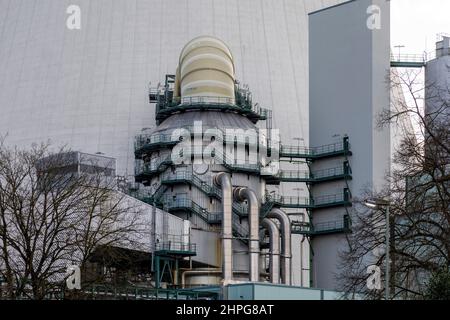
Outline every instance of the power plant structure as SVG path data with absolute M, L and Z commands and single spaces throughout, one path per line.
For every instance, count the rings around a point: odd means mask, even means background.
M 0 0 L 0 134 L 7 135 L 6 143 L 23 147 L 50 139 L 55 146 L 65 144 L 77 152 L 116 159 L 114 172 L 128 181 L 130 200 L 140 204 L 151 222 L 147 229 L 151 235 L 143 251 L 151 271 L 151 290 L 182 290 L 189 298 L 212 292 L 229 299 L 272 299 L 275 291 L 278 298 L 335 298 L 337 286 L 334 276 L 338 269 L 338 252 L 346 246 L 346 237 L 351 230 L 352 202 L 366 185 L 381 189 L 390 166 L 392 133 L 375 129 L 374 118 L 391 102 L 385 80 L 391 67 L 424 67 L 424 60 L 390 59 L 389 0 L 334 0 L 234 1 L 74 0 L 70 3 L 80 8 L 81 29 L 68 29 L 65 24 L 67 2 L 56 0 L 21 0 Z M 368 28 L 380 11 L 382 28 Z
M 190 252 L 183 253 L 190 258 L 192 268 L 177 270 L 185 260 L 177 244 L 163 241 L 163 254 L 156 253 L 156 287 L 171 278 L 176 286 L 189 287 L 203 285 L 224 285 L 245 281 L 292 285 L 292 274 L 301 271 L 300 267 L 292 263 L 292 246 L 299 252 L 301 244 L 292 241 L 291 234 L 300 234 L 308 239 L 330 234 L 349 232 L 351 222 L 348 213 L 335 220 L 314 224 L 313 213 L 317 208 L 351 207 L 351 193 L 346 182 L 352 179 L 351 170 L 347 158 L 352 155 L 348 136 L 340 143 L 313 148 L 284 145 L 271 131 L 270 123 L 271 112 L 253 103 L 250 90 L 240 86 L 235 77 L 235 67 L 231 50 L 220 40 L 210 36 L 200 36 L 188 42 L 181 52 L 176 75 L 166 75 L 165 83 L 149 92 L 150 102 L 156 104 L 155 118 L 159 124 L 153 131 L 136 136 L 136 182 L 145 186 L 134 191 L 135 196 L 148 203 L 189 221 L 191 225 L 191 241 L 195 242 L 197 250 L 195 256 Z M 340 194 L 311 197 L 279 195 L 271 188 L 281 182 L 303 182 L 311 189 L 332 181 L 342 181 L 343 188 Z M 329 158 L 337 158 L 342 160 L 341 166 L 314 171 L 279 169 L 279 160 L 302 159 L 309 164 Z M 172 268 L 173 275 L 165 275 L 163 270 L 167 260 L 178 259 L 177 268 Z M 286 214 L 283 208 L 304 209 L 307 215 L 302 212 Z M 256 126 L 263 120 L 267 125 L 261 129 Z

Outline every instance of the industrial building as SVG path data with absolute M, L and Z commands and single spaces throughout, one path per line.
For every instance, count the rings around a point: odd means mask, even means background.
M 338 253 L 351 229 L 352 200 L 366 184 L 380 189 L 390 165 L 391 132 L 375 130 L 374 121 L 377 114 L 390 104 L 390 93 L 384 82 L 391 67 L 389 35 L 389 0 L 236 1 L 172 1 L 78 0 L 74 1 L 0 0 L 0 109 L 0 134 L 8 134 L 8 143 L 26 147 L 35 142 L 50 140 L 54 145 L 66 144 L 76 151 L 113 157 L 117 161 L 116 174 L 127 178 L 131 201 L 138 201 L 148 212 L 150 224 L 148 251 L 151 255 L 151 290 L 134 291 L 142 298 L 161 293 L 163 298 L 204 296 L 238 299 L 273 298 L 272 294 L 301 299 L 329 299 L 338 297 L 334 276 L 337 271 Z M 71 3 L 81 8 L 81 29 L 72 31 L 65 27 L 66 9 Z M 383 28 L 368 28 L 367 20 L 375 13 L 367 10 L 374 6 L 380 10 Z M 98 294 L 108 293 L 100 288 Z

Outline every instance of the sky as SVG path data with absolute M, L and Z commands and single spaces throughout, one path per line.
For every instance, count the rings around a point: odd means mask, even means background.
M 423 54 L 425 51 L 429 56 L 434 52 L 437 39 L 437 35 L 443 33 L 450 34 L 450 0 L 391 0 L 391 45 L 394 55 L 403 54 Z M 419 74 L 418 78 L 417 89 L 423 88 L 424 83 L 424 74 L 422 69 Z M 404 88 L 406 103 L 412 105 L 413 101 L 405 88 Z M 412 120 L 413 125 L 416 129 L 418 136 L 420 136 L 420 131 L 413 118 Z M 406 47 L 403 48 L 394 48 L 399 45 Z M 423 97 L 423 91 L 417 95 Z M 419 104 L 423 106 L 420 99 Z
M 439 33 L 445 33 L 450 34 L 450 0 L 391 0 L 391 46 L 394 54 L 398 54 L 398 49 L 393 46 L 402 45 L 406 47 L 400 49 L 401 53 L 410 54 L 420 54 L 424 52 L 431 52 L 435 50 L 436 35 Z

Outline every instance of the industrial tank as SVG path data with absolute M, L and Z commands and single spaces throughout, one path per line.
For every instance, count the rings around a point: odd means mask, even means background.
M 254 106 L 249 90 L 240 86 L 235 77 L 232 53 L 221 40 L 210 36 L 202 36 L 191 40 L 181 51 L 176 75 L 166 75 L 166 84 L 150 91 L 150 101 L 156 104 L 156 116 L 160 124 L 148 133 L 138 136 L 136 143 L 136 181 L 144 185 L 154 205 L 191 222 L 192 236 L 197 246 L 197 255 L 191 258 L 199 267 L 183 270 L 181 282 L 183 286 L 221 284 L 239 281 L 270 281 L 276 283 L 280 282 L 279 267 L 280 235 L 277 225 L 268 218 L 261 225 L 260 213 L 266 198 L 266 188 L 265 179 L 261 174 L 263 166 L 259 151 L 259 130 L 255 123 L 268 119 L 268 111 Z M 283 283 L 290 284 L 290 222 L 285 213 L 279 209 L 273 217 L 286 224 L 282 229 L 282 236 L 289 244 L 284 246 L 289 253 L 284 255 Z M 270 239 L 268 243 L 265 230 L 270 232 Z M 219 249 L 211 253 L 211 248 Z M 276 255 L 274 263 L 272 252 Z

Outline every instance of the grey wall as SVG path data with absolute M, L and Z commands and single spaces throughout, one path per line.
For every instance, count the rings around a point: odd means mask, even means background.
M 154 126 L 154 107 L 148 104 L 147 87 L 149 82 L 155 84 L 162 80 L 165 74 L 175 72 L 180 51 L 186 42 L 199 35 L 208 34 L 219 37 L 229 45 L 235 57 L 238 80 L 250 85 L 255 101 L 274 109 L 274 127 L 280 128 L 284 139 L 289 141 L 293 136 L 302 136 L 308 144 L 308 100 L 307 13 L 343 0 L 252 0 L 248 1 L 192 0 L 164 1 L 160 0 L 0 0 L 0 134 L 9 133 L 9 143 L 27 146 L 34 142 L 50 139 L 56 144 L 66 144 L 75 149 L 90 153 L 102 152 L 117 159 L 118 173 L 133 174 L 133 138 L 142 128 Z M 66 25 L 66 9 L 71 3 L 81 7 L 81 30 L 67 30 Z
M 386 80 L 389 70 L 390 35 L 389 24 L 389 2 L 384 0 L 357 0 L 309 15 L 309 25 L 310 62 L 309 66 L 310 84 L 310 145 L 327 144 L 334 135 L 340 141 L 345 134 L 349 136 L 353 155 L 349 160 L 353 174 L 353 180 L 348 183 L 354 197 L 358 197 L 365 187 L 381 188 L 384 176 L 389 171 L 390 153 L 389 128 L 380 131 L 376 127 L 376 117 L 384 109 L 389 107 L 389 92 Z M 313 238 L 314 259 L 313 264 L 313 278 L 316 286 L 321 288 L 336 289 L 336 283 L 333 273 L 337 272 L 338 252 L 346 245 L 345 236 L 341 234 Z M 346 212 L 344 208 L 317 210 L 313 212 L 313 221 L 339 220 Z M 381 29 L 370 30 L 367 26 L 367 9 L 372 3 L 381 7 Z M 313 195 L 342 193 L 344 183 L 332 183 L 313 189 Z M 339 160 L 334 159 L 321 163 L 314 164 L 313 167 L 334 167 Z

